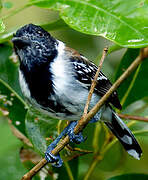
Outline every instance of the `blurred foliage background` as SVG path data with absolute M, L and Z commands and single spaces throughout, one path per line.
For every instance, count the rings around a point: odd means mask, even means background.
M 52 22 L 56 22 L 60 17 L 59 12 L 52 9 L 33 6 L 22 9 L 19 8 L 24 6 L 29 2 L 26 0 L 22 1 L 18 0 L 2 0 L 1 17 L 6 29 L 1 28 L 0 43 L 0 138 L 0 179 L 5 180 L 15 180 L 19 179 L 32 167 L 36 164 L 44 153 L 47 146 L 57 134 L 57 128 L 60 132 L 66 123 L 52 119 L 38 112 L 34 112 L 34 110 L 30 110 L 25 118 L 26 113 L 26 106 L 18 84 L 18 75 L 17 70 L 18 66 L 18 62 L 12 55 L 12 48 L 9 33 L 14 32 L 18 28 L 28 23 L 39 24 L 48 24 Z M 127 155 L 120 144 L 113 137 L 111 144 L 102 159 L 100 157 L 101 148 L 106 148 L 104 143 L 111 135 L 101 123 L 89 124 L 83 132 L 88 138 L 85 143 L 74 147 L 81 148 L 76 151 L 70 151 L 66 150 L 62 151 L 62 156 L 65 161 L 64 166 L 58 169 L 53 168 L 49 165 L 33 178 L 34 180 L 39 179 L 43 180 L 51 179 L 70 180 L 75 179 L 104 180 L 117 175 L 137 173 L 141 175 L 134 175 L 112 178 L 112 180 L 117 179 L 148 179 L 148 147 L 148 123 L 128 120 L 127 123 L 136 135 L 143 149 L 143 155 L 140 162 Z M 46 27 L 54 37 L 66 43 L 66 45 L 75 49 L 92 61 L 98 64 L 98 58 L 105 46 L 116 48 L 106 57 L 102 70 L 109 78 L 113 83 L 122 73 L 137 56 L 140 49 L 128 49 L 129 45 L 118 46 L 112 42 L 108 40 L 111 37 L 101 37 L 92 32 L 88 34 L 77 31 L 68 26 L 72 26 L 69 21 L 67 26 L 62 20 L 61 25 L 47 26 Z M 119 96 L 124 108 L 123 107 L 122 113 L 148 117 L 148 79 L 147 72 L 148 64 L 146 60 L 120 87 L 119 90 Z M 133 84 L 126 100 L 122 100 L 128 89 L 132 82 Z M 146 47 L 148 40 L 145 35 L 145 45 L 140 45 L 134 44 L 136 48 Z M 24 136 L 30 139 L 31 142 L 23 143 L 17 137 L 25 139 Z M 135 0 L 135 3 L 145 3 L 144 9 L 148 10 L 147 1 L 141 1 Z M 143 27 L 148 27 L 145 16 L 143 14 Z M 124 12 L 129 7 L 126 0 Z M 18 13 L 14 13 L 16 9 L 19 9 Z M 9 101 L 13 100 L 13 106 Z M 120 3 L 120 1 L 113 1 L 116 3 Z M 139 14 L 140 10 L 134 13 Z M 87 177 L 89 171 L 91 174 Z M 25 125 L 25 120 L 26 118 L 26 128 Z M 135 81 L 133 80 L 136 75 Z M 12 134 L 12 130 L 15 135 Z

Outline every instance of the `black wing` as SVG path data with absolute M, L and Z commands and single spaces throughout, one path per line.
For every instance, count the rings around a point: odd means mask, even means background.
M 88 88 L 90 88 L 92 81 L 93 80 L 97 70 L 97 66 L 86 59 L 85 57 L 81 56 L 72 56 L 71 59 L 71 61 L 74 67 L 76 73 L 76 77 L 80 83 L 81 83 Z M 99 95 L 101 96 L 105 95 L 105 93 L 109 90 L 112 85 L 111 83 L 105 75 L 100 71 L 98 78 L 98 82 L 95 88 L 95 92 Z M 116 108 L 121 109 L 122 107 L 120 103 L 118 98 L 117 91 L 114 91 L 110 97 L 109 96 L 108 102 L 112 103 Z

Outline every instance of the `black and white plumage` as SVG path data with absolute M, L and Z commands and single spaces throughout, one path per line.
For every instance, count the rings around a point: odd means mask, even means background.
M 94 77 L 97 70 L 97 67 L 76 51 L 70 48 L 66 47 L 64 43 L 60 41 L 55 39 L 47 32 L 40 27 L 32 24 L 28 24 L 17 31 L 16 34 L 12 40 L 16 54 L 18 55 L 20 62 L 20 68 L 19 72 L 20 84 L 22 91 L 27 100 L 34 106 L 39 109 L 47 113 L 51 116 L 61 119 L 76 121 L 80 119 L 82 115 L 84 109 L 91 83 Z M 116 90 L 110 97 L 107 102 L 94 117 L 93 120 L 97 121 L 101 119 L 109 128 L 113 133 L 119 140 L 125 149 L 129 154 L 137 159 L 139 159 L 141 155 L 142 151 L 139 145 L 134 136 L 128 128 L 116 114 L 111 107 L 110 104 L 114 105 L 117 108 L 121 109 L 121 107 Z M 91 109 L 106 92 L 108 91 L 112 84 L 102 72 L 100 72 L 97 84 L 90 103 L 89 109 Z

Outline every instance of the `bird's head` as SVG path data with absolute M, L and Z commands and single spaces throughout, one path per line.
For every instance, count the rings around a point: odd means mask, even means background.
M 50 61 L 54 59 L 57 55 L 57 51 L 58 41 L 52 37 L 49 33 L 39 26 L 34 25 L 32 24 L 28 24 L 18 30 L 12 39 L 12 41 L 14 45 L 14 49 L 19 58 L 20 62 L 22 62 L 25 64 L 38 64 L 42 63 L 46 61 Z

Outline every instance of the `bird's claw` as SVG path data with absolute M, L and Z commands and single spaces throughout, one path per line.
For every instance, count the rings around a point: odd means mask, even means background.
M 57 167 L 61 167 L 63 163 L 63 161 L 58 153 L 56 156 L 51 153 L 54 148 L 53 147 L 49 145 L 46 152 L 45 153 L 45 160 L 46 158 L 47 162 L 52 163 L 52 166 Z
M 72 131 L 73 132 L 69 132 L 68 135 L 70 139 L 70 142 L 77 143 L 75 144 L 80 144 L 80 143 L 85 141 L 86 138 L 83 137 L 82 133 L 76 134 Z
M 67 135 L 69 136 L 70 140 L 70 142 L 77 143 L 75 144 L 80 144 L 80 143 L 85 141 L 87 139 L 85 138 L 84 138 L 81 132 L 77 134 L 74 133 L 74 129 L 77 124 L 77 122 L 73 122 L 68 130 Z

